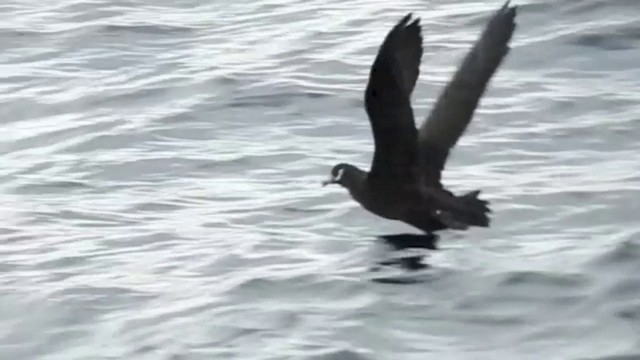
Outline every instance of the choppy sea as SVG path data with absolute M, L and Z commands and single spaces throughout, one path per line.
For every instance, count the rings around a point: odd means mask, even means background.
M 386 32 L 409 11 L 422 18 L 425 53 L 413 102 L 419 122 L 425 118 L 437 95 L 501 1 L 415 0 L 235 0 L 5 0 L 0 6 L 0 359 L 24 360 L 139 359 L 472 360 L 640 360 L 640 5 L 637 0 L 513 0 L 519 7 L 511 53 L 496 74 L 469 129 L 451 156 L 443 181 L 456 193 L 480 188 L 494 210 L 492 228 L 442 232 L 438 251 L 429 251 L 418 281 L 402 284 L 372 281 L 371 266 L 385 249 L 378 236 L 418 230 L 368 214 L 340 188 L 320 186 L 334 163 L 347 161 L 368 169 L 374 145 L 363 105 L 363 93 L 371 63 Z

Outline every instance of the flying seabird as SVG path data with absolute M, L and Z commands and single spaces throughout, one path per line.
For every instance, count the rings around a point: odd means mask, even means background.
M 339 163 L 332 168 L 330 178 L 322 184 L 339 184 L 348 190 L 352 198 L 373 214 L 389 219 L 402 221 L 427 233 L 445 229 L 465 230 L 471 226 L 489 227 L 489 202 L 479 198 L 479 189 L 458 196 L 445 189 L 441 182 L 441 174 L 449 154 L 467 127 L 491 78 L 509 51 L 509 43 L 515 28 L 516 7 L 506 2 L 491 18 L 479 38 L 469 51 L 450 81 L 443 90 L 429 115 L 418 130 L 415 125 L 410 99 L 418 77 L 421 59 L 423 52 L 420 18 L 412 20 L 412 13 L 407 14 L 390 30 L 379 49 L 371 69 L 365 93 L 365 106 L 372 129 L 375 149 L 369 173 L 348 163 Z

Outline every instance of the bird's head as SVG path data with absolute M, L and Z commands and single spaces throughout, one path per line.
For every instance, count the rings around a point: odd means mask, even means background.
M 338 184 L 344 187 L 349 188 L 357 182 L 363 179 L 366 173 L 358 168 L 350 164 L 343 163 L 339 163 L 331 169 L 331 173 L 329 179 L 322 182 L 323 187 L 330 184 Z

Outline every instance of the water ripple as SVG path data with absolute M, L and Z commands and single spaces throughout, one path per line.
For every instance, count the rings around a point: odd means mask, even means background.
M 451 157 L 443 180 L 456 192 L 481 187 L 495 210 L 494 226 L 465 233 L 444 233 L 424 272 L 394 281 L 369 281 L 378 235 L 414 231 L 403 224 L 380 220 L 361 209 L 343 190 L 319 186 L 333 164 L 347 160 L 366 168 L 372 157 L 371 131 L 363 108 L 363 91 L 375 52 L 389 27 L 409 10 L 422 18 L 425 48 L 421 77 L 413 96 L 417 120 L 424 119 L 434 100 L 497 3 L 449 0 L 384 2 L 375 0 L 337 1 L 268 0 L 227 2 L 194 0 L 176 2 L 77 0 L 35 2 L 14 0 L 0 4 L 0 113 L 4 130 L 0 145 L 4 161 L 0 171 L 3 221 L 0 225 L 0 353 L 6 359 L 342 359 L 541 359 L 621 360 L 638 358 L 640 245 L 638 220 L 640 104 L 636 47 L 640 46 L 636 0 L 590 1 L 521 0 L 512 52 L 492 82 L 473 123 Z

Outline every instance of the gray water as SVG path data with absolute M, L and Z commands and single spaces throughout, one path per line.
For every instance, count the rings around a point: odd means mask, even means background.
M 319 186 L 333 164 L 347 160 L 367 169 L 372 155 L 372 139 L 362 100 L 369 68 L 384 34 L 409 10 L 423 19 L 425 46 L 421 76 L 413 101 L 420 122 L 492 11 L 501 5 L 500 1 L 416 0 L 387 1 L 365 0 L 179 0 L 10 0 L 0 3 L 0 153 L 0 359 L 310 359 L 317 360 L 394 359 L 536 359 L 640 359 L 640 25 L 638 0 L 521 0 L 512 51 L 494 79 L 469 130 L 451 157 L 443 180 L 455 193 L 480 188 L 494 209 L 492 228 L 442 232 L 440 251 L 430 253 L 420 281 L 406 286 L 375 282 L 369 269 L 380 249 L 376 236 L 417 230 L 368 214 L 340 188 Z

